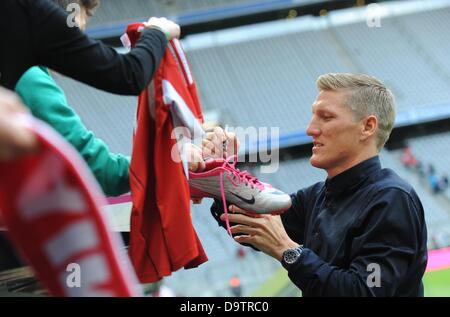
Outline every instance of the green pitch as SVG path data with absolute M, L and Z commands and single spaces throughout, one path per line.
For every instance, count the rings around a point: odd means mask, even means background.
M 450 268 L 447 269 L 426 273 L 423 280 L 425 289 L 425 296 L 430 297 L 450 297 Z

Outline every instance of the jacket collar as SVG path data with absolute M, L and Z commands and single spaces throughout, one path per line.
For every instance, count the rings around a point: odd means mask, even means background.
M 377 171 L 381 170 L 381 164 L 378 156 L 374 156 L 348 169 L 333 177 L 326 180 L 325 184 L 327 195 L 336 196 L 346 191 L 354 188 L 369 176 Z

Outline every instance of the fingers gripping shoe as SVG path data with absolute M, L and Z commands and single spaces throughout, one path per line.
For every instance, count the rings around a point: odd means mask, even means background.
M 235 155 L 227 159 L 218 159 L 207 162 L 205 171 L 199 173 L 189 172 L 189 182 L 191 194 L 191 198 L 197 199 L 206 197 L 218 199 L 224 201 L 224 213 L 228 216 L 227 203 L 232 204 L 253 214 L 280 214 L 291 207 L 291 197 L 277 189 L 274 188 L 269 184 L 261 182 L 247 171 L 241 171 L 235 167 L 237 160 L 237 156 Z M 230 234 L 228 219 L 227 220 L 227 230 Z

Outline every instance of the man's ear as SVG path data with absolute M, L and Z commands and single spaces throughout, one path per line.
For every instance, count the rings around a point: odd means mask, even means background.
M 365 141 L 366 140 L 377 132 L 378 123 L 378 119 L 375 115 L 371 115 L 366 117 L 361 121 L 361 135 L 360 139 L 361 141 Z

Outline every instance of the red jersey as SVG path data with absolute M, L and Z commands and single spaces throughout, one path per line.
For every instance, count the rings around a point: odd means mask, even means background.
M 137 123 L 134 136 L 132 158 L 130 168 L 130 182 L 133 206 L 132 210 L 129 254 L 137 274 L 141 282 L 154 282 L 183 267 L 188 268 L 195 267 L 208 260 L 193 226 L 190 211 L 190 196 L 186 173 L 178 151 L 174 128 L 183 126 L 190 133 L 201 133 L 201 123 L 203 119 L 194 81 L 183 50 L 178 40 L 173 40 L 168 43 L 165 54 L 151 84 L 139 97 L 137 113 Z M 137 42 L 139 23 L 128 26 L 127 33 L 132 45 Z

